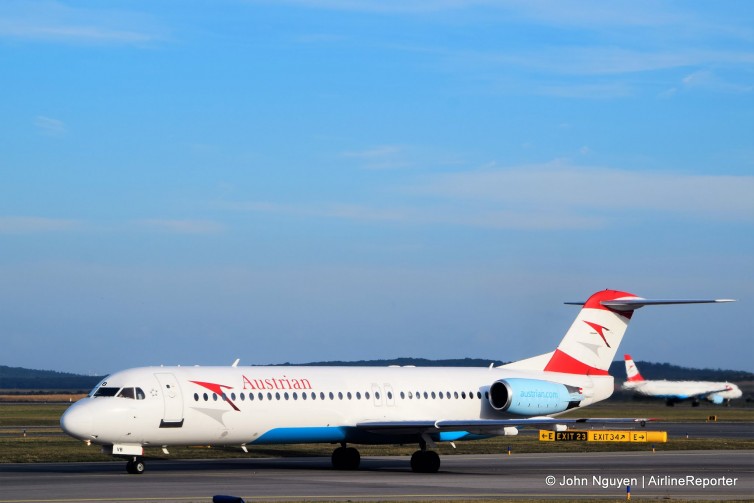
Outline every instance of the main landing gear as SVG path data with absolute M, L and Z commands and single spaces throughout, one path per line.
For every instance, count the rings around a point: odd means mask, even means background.
M 420 440 L 420 450 L 414 452 L 411 458 L 410 465 L 413 472 L 420 473 L 437 473 L 440 467 L 440 457 L 436 451 L 427 450 L 427 446 L 425 440 Z M 348 447 L 344 444 L 333 451 L 331 459 L 333 468 L 337 470 L 355 470 L 359 468 L 360 462 L 360 453 L 356 448 Z
M 334 450 L 331 459 L 333 467 L 338 470 L 357 470 L 360 464 L 360 453 L 356 448 L 350 447 L 346 447 L 345 443 Z
M 129 474 L 142 474 L 145 470 L 145 465 L 142 459 L 138 457 L 134 457 L 133 459 L 128 461 L 126 465 L 126 469 Z
M 425 451 L 419 450 L 414 452 L 411 458 L 411 470 L 417 473 L 437 473 L 440 467 L 440 458 L 436 451 L 424 450 Z
M 437 473 L 440 467 L 440 457 L 436 451 L 427 450 L 427 443 L 423 437 L 420 441 L 420 450 L 414 452 L 410 462 L 412 471 L 418 473 Z

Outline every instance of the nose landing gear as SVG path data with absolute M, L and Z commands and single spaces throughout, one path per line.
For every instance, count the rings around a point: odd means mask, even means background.
M 128 461 L 126 465 L 126 469 L 129 474 L 142 474 L 145 470 L 145 465 L 142 459 L 137 457 L 132 458 L 134 459 Z

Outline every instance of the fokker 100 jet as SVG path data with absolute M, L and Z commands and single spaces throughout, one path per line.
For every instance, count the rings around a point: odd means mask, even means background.
M 686 400 L 692 400 L 692 406 L 696 407 L 700 405 L 700 399 L 705 399 L 717 405 L 727 403 L 732 399 L 741 398 L 742 392 L 737 385 L 727 382 L 691 381 L 649 380 L 644 379 L 630 355 L 624 355 L 627 377 L 622 388 L 640 395 L 665 399 L 668 406 L 672 406 L 676 403 Z
M 563 431 L 568 425 L 592 420 L 555 418 L 567 410 L 584 407 L 612 396 L 614 381 L 607 372 L 635 309 L 648 305 L 723 302 L 727 300 L 650 300 L 620 291 L 606 290 L 594 294 L 585 302 L 567 304 L 584 305 L 555 351 L 497 367 L 471 368 L 252 366 L 202 367 L 143 367 L 116 372 L 99 383 L 88 396 L 72 405 L 61 417 L 61 428 L 71 436 L 101 446 L 104 452 L 127 459 L 128 473 L 144 472 L 144 447 L 161 447 L 166 454 L 169 446 L 201 445 L 238 446 L 246 452 L 248 446 L 269 444 L 328 443 L 339 445 L 332 454 L 332 463 L 335 469 L 357 469 L 361 454 L 349 444 L 419 444 L 409 463 L 414 472 L 436 472 L 441 466 L 435 443 L 484 438 L 497 435 L 516 435 L 519 427 L 533 426 Z M 593 420 L 601 423 L 633 421 L 619 418 Z

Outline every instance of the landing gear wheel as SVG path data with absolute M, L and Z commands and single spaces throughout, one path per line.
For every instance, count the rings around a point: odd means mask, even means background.
M 145 466 L 144 462 L 140 459 L 133 460 L 128 460 L 126 467 L 128 474 L 142 474 L 145 470 Z
M 333 467 L 338 470 L 357 470 L 360 464 L 360 453 L 356 448 L 350 447 L 339 447 L 334 450 L 331 458 Z
M 414 452 L 411 458 L 411 467 L 413 472 L 420 473 L 434 473 L 438 472 L 441 464 L 439 455 L 434 451 L 425 450 L 425 451 L 420 450 L 415 452 Z

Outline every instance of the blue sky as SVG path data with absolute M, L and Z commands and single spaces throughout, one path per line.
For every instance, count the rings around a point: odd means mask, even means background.
M 519 359 L 552 350 L 577 313 L 564 304 L 608 287 L 652 298 L 728 297 L 740 300 L 733 305 L 649 307 L 636 313 L 621 349 L 641 360 L 752 371 L 754 262 L 754 7 L 750 2 L 604 2 L 351 0 L 38 2 L 5 0 L 0 11 L 0 364 L 86 373 L 155 364 L 251 364 L 400 357 Z

